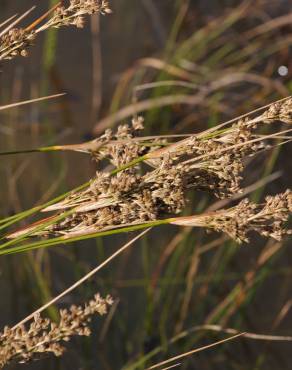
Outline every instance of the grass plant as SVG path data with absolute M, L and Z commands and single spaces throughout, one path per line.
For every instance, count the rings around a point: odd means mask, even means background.
M 232 340 L 291 341 L 291 334 L 273 334 L 289 312 L 289 301 L 283 303 L 266 334 L 251 332 L 245 314 L 252 306 L 265 283 L 275 272 L 273 266 L 284 251 L 290 234 L 289 219 L 292 209 L 292 194 L 287 185 L 267 196 L 266 188 L 281 175 L 273 173 L 283 149 L 288 147 L 291 140 L 292 107 L 291 82 L 283 83 L 272 76 L 277 57 L 291 45 L 291 35 L 279 37 L 279 32 L 291 22 L 291 13 L 258 23 L 257 14 L 265 14 L 261 4 L 246 0 L 223 15 L 188 32 L 187 18 L 192 8 L 190 1 L 177 1 L 177 13 L 164 50 L 158 55 L 138 60 L 131 68 L 123 73 L 114 92 L 108 115 L 96 122 L 93 130 L 95 139 L 77 144 L 62 144 L 0 150 L 1 161 L 52 152 L 57 156 L 64 152 L 77 156 L 81 153 L 94 163 L 95 172 L 82 184 L 28 209 L 0 218 L 0 258 L 21 258 L 20 253 L 34 251 L 26 261 L 39 287 L 40 307 L 13 327 L 4 329 L 0 336 L 0 362 L 2 367 L 12 362 L 27 362 L 51 353 L 58 356 L 64 353 L 60 341 L 69 341 L 73 335 L 89 335 L 88 324 L 93 313 L 104 314 L 111 305 L 99 341 L 117 339 L 124 344 L 114 360 L 101 350 L 99 355 L 105 368 L 142 369 L 191 366 L 194 354 Z M 14 16 L 0 24 L 0 60 L 4 63 L 19 56 L 27 57 L 39 34 L 47 30 L 56 42 L 54 29 L 70 26 L 83 27 L 86 16 L 96 14 L 106 15 L 112 12 L 106 0 L 71 0 L 63 5 L 52 1 L 50 10 L 26 26 L 19 26 L 35 9 L 31 9 L 20 16 Z M 110 298 L 102 299 L 99 294 L 85 306 L 71 306 L 71 310 L 60 310 L 52 305 L 84 283 L 108 264 L 112 267 L 98 279 L 99 291 L 130 292 L 131 298 L 123 295 L 123 305 L 133 306 L 129 312 Z M 51 256 L 75 262 L 74 269 L 78 281 L 53 298 L 49 279 L 52 272 Z M 110 255 L 88 273 L 88 265 L 77 266 L 87 244 L 99 255 Z M 233 358 L 224 345 L 208 364 L 200 362 L 201 368 L 214 369 L 221 356 L 232 359 L 225 368 L 237 369 L 243 357 Z M 0 106 L 2 112 L 25 105 L 59 97 L 55 95 Z M 124 234 L 141 232 L 120 248 L 115 247 Z M 262 369 L 269 354 L 265 346 L 254 369 Z M 145 241 L 139 253 L 128 248 L 143 236 Z M 252 262 L 244 268 L 239 262 L 243 253 L 250 253 Z M 44 54 L 47 68 L 54 62 L 53 48 Z M 60 317 L 59 324 L 40 317 L 40 313 L 51 308 L 47 314 L 55 320 Z M 110 254 L 104 246 L 108 239 L 114 244 L 114 252 Z M 215 333 L 231 335 L 227 338 L 216 338 Z M 138 269 L 129 274 L 129 262 Z M 250 28 L 242 30 L 243 24 L 248 24 Z M 78 248 L 66 248 L 76 243 Z M 108 344 L 110 353 L 115 348 Z M 45 211 L 52 215 L 44 218 Z M 113 261 L 120 255 L 119 263 Z

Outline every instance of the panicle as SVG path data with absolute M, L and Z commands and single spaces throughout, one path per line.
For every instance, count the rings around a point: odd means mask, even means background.
M 110 14 L 111 12 L 108 1 L 104 0 L 70 0 L 69 6 L 59 6 L 55 11 L 52 17 L 45 26 L 46 28 L 51 27 L 60 28 L 58 27 L 74 25 L 78 28 L 83 28 L 85 21 L 84 16 L 88 15 L 92 15 L 96 13 L 104 14 Z
M 12 28 L 0 38 L 0 60 L 7 59 L 11 59 L 16 56 L 27 56 L 29 47 L 31 46 L 36 36 L 35 32 L 33 30 L 27 31 L 22 28 Z
M 37 314 L 34 318 L 28 329 L 24 326 L 18 326 L 15 328 L 10 328 L 6 326 L 0 336 L 0 368 L 12 362 L 25 363 L 39 358 L 50 353 L 56 356 L 61 356 L 65 350 L 63 343 L 70 341 L 73 336 L 86 336 L 90 335 L 90 329 L 89 325 L 92 317 L 97 314 L 103 316 L 108 312 L 108 308 L 114 303 L 110 295 L 103 299 L 98 293 L 90 301 L 83 306 L 72 305 L 69 309 L 64 309 L 60 310 L 60 318 L 59 323 L 52 322 L 49 318 L 44 318 Z
M 71 193 L 64 201 L 48 207 L 45 211 L 59 210 L 61 217 L 63 212 L 71 209 L 71 214 L 43 229 L 31 234 L 41 236 L 62 235 L 66 237 L 87 234 L 123 226 L 143 223 L 177 215 L 184 210 L 188 201 L 188 193 L 190 189 L 206 191 L 220 198 L 230 197 L 241 192 L 240 182 L 247 158 L 271 146 L 265 136 L 257 136 L 254 131 L 260 123 L 277 118 L 286 122 L 291 112 L 291 100 L 287 99 L 270 105 L 261 115 L 254 118 L 246 117 L 240 119 L 231 126 L 223 130 L 202 132 L 177 142 L 163 142 L 159 137 L 147 139 L 137 135 L 143 128 L 143 119 L 139 117 L 134 119 L 131 125 L 121 124 L 115 132 L 107 130 L 104 135 L 84 147 L 101 166 L 106 159 L 118 169 L 113 175 L 103 170 L 98 170 L 86 190 Z M 291 195 L 288 191 L 282 195 L 266 199 L 265 207 L 244 200 L 235 207 L 210 214 L 192 217 L 192 221 L 204 227 L 225 232 L 239 242 L 248 240 L 247 232 L 254 230 L 262 235 L 280 239 L 285 232 L 284 224 L 290 205 L 281 212 L 280 201 L 291 200 Z M 143 159 L 152 168 L 144 170 L 137 158 Z M 268 209 L 274 209 L 269 214 Z
M 57 6 L 52 9 L 43 16 L 38 19 L 26 28 L 15 28 L 9 29 L 9 26 L 6 31 L 0 38 L 0 61 L 11 59 L 18 55 L 27 56 L 29 47 L 32 45 L 37 34 L 50 28 L 58 28 L 71 25 L 81 29 L 84 25 L 85 21 L 85 16 L 97 13 L 102 14 L 110 14 L 111 12 L 108 1 L 104 0 L 70 0 L 68 6 Z M 38 26 L 48 14 L 52 14 L 50 18 L 45 23 L 40 26 Z
M 264 204 L 256 204 L 251 202 L 247 199 L 242 200 L 238 205 L 229 209 L 223 209 L 212 213 L 179 218 L 171 223 L 178 225 L 201 227 L 227 233 L 233 239 L 240 243 L 249 241 L 248 234 L 252 231 L 256 232 L 263 236 L 272 238 L 278 241 L 282 240 L 285 235 L 291 234 L 291 230 L 286 228 L 286 223 L 292 211 L 292 190 L 286 190 L 285 192 L 274 196 L 266 196 Z
M 292 123 L 292 97 L 283 100 L 272 104 L 266 112 L 264 112 L 263 116 L 263 120 L 268 123 L 275 121 L 281 121 L 290 124 Z

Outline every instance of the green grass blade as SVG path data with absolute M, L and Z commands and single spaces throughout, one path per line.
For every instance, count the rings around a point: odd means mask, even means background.
M 58 237 L 52 239 L 39 241 L 27 244 L 21 246 L 4 249 L 4 246 L 0 246 L 0 248 L 4 250 L 0 251 L 0 255 L 14 254 L 22 252 L 29 251 L 41 248 L 45 248 L 62 244 L 66 244 L 78 241 L 101 237 L 108 236 L 136 231 L 147 228 L 157 226 L 168 224 L 175 220 L 174 218 L 168 218 L 170 219 L 158 220 L 132 226 L 122 227 L 118 229 L 111 230 L 98 232 L 69 238 L 64 236 Z

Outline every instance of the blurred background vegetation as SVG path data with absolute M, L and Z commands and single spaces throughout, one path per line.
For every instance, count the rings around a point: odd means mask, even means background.
M 0 74 L 1 104 L 34 98 L 52 93 L 65 92 L 66 96 L 60 99 L 2 112 L 0 116 L 0 151 L 37 147 L 43 145 L 81 142 L 96 137 L 105 129 L 130 120 L 135 113 L 145 116 L 146 132 L 152 134 L 193 133 L 230 119 L 291 94 L 292 89 L 291 74 L 292 16 L 290 0 L 251 1 L 211 0 L 111 0 L 113 15 L 106 17 L 93 17 L 84 30 L 68 28 L 46 32 L 32 49 L 28 58 L 19 58 L 2 65 Z M 291 335 L 292 321 L 291 250 L 289 241 L 280 243 L 254 238 L 251 243 L 240 247 L 221 235 L 207 234 L 203 231 L 163 227 L 152 230 L 142 241 L 102 271 L 92 280 L 58 303 L 58 307 L 83 301 L 97 291 L 115 296 L 116 303 L 106 324 L 94 323 L 94 335 L 88 339 L 76 341 L 61 360 L 50 359 L 25 366 L 32 369 L 144 369 L 149 364 L 222 338 L 222 333 L 198 330 L 197 326 L 216 325 L 257 333 Z M 77 243 L 73 245 L 13 256 L 2 256 L 0 262 L 1 326 L 15 323 L 79 278 L 113 252 L 133 235 Z M 51 153 L 9 157 L 0 161 L 0 216 L 10 215 L 43 202 L 88 180 L 95 173 L 95 165 L 80 153 Z M 269 342 L 241 339 L 183 360 L 181 369 L 254 369 L 291 369 L 291 344 L 283 342 Z M 275 194 L 292 186 L 291 146 L 283 146 L 269 151 L 252 160 L 247 168 L 244 181 L 252 199 L 259 200 L 267 193 Z M 36 4 L 35 13 L 41 14 L 56 1 L 0 0 L 1 21 Z M 206 194 L 196 194 L 189 206 L 195 213 L 222 205 Z M 258 180 L 268 178 L 266 186 L 253 186 Z M 47 314 L 55 318 L 57 309 L 50 307 Z M 205 97 L 195 104 L 192 98 Z

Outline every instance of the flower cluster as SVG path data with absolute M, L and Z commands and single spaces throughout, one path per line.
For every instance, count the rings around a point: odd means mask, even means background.
M 136 135 L 144 126 L 141 118 L 133 120 L 132 125 L 121 125 L 114 134 L 110 129 L 90 146 L 92 156 L 100 162 L 105 159 L 118 168 L 142 156 L 152 168 L 143 174 L 141 166 L 134 165 L 119 171 L 114 175 L 102 170 L 98 171 L 87 189 L 70 194 L 64 201 L 48 207 L 45 211 L 58 210 L 62 212 L 72 210 L 70 215 L 39 232 L 38 235 L 60 235 L 71 236 L 96 232 L 117 227 L 142 223 L 176 215 L 183 211 L 188 201 L 188 193 L 190 189 L 207 191 L 223 199 L 241 191 L 240 184 L 245 158 L 269 147 L 268 143 L 255 135 L 254 130 L 261 121 L 265 121 L 275 108 L 270 108 L 258 117 L 241 119 L 226 129 L 212 132 L 206 131 L 174 143 L 163 142 L 157 138 L 150 142 Z M 246 240 L 246 234 L 249 229 L 257 230 L 260 234 L 280 238 L 283 224 L 278 222 L 276 210 L 280 209 L 274 202 L 260 211 L 256 206 L 244 201 L 234 208 L 217 213 L 213 220 L 209 214 L 195 219 L 200 221 L 204 227 L 223 230 L 238 241 Z M 277 106 L 277 119 L 286 119 L 291 107 L 288 100 L 281 106 Z M 285 194 L 284 198 L 290 199 L 290 193 Z M 268 218 L 272 223 L 268 229 Z M 92 148 L 99 148 L 95 152 Z M 270 214 L 267 209 L 273 210 Z M 286 207 L 285 212 L 291 208 Z
M 206 191 L 220 198 L 226 198 L 241 193 L 240 183 L 247 158 L 270 147 L 269 141 L 279 133 L 260 137 L 254 131 L 261 122 L 276 120 L 287 122 L 292 109 L 291 98 L 270 106 L 259 116 L 252 118 L 242 118 L 228 128 L 208 130 L 175 142 L 168 141 L 159 137 L 142 137 L 137 135 L 143 128 L 143 119 L 133 119 L 132 125 L 120 125 L 115 133 L 111 130 L 92 142 L 74 146 L 75 150 L 89 151 L 100 167 L 107 161 L 116 168 L 112 173 L 102 169 L 98 170 L 87 188 L 81 191 L 73 192 L 62 201 L 48 207 L 42 211 L 58 211 L 58 220 L 40 230 L 34 231 L 34 225 L 30 226 L 31 235 L 46 236 L 62 236 L 69 237 L 93 233 L 110 229 L 158 220 L 179 215 L 187 207 L 189 190 Z M 195 216 L 194 221 L 204 227 L 223 231 L 238 241 L 246 241 L 248 231 L 254 230 L 263 235 L 280 239 L 285 232 L 284 222 L 291 209 L 290 205 L 291 193 L 287 192 L 271 199 L 267 198 L 265 207 L 244 201 L 234 208 L 213 214 Z M 8 235 L 13 238 L 28 230 L 28 229 Z M 151 167 L 141 166 L 142 161 Z
M 279 241 L 287 234 L 291 234 L 292 230 L 286 230 L 285 225 L 292 211 L 292 190 L 287 190 L 286 192 L 272 196 L 268 196 L 263 204 L 255 204 L 246 199 L 242 201 L 236 206 L 229 209 L 225 209 L 207 214 L 184 217 L 179 218 L 173 222 L 173 224 L 187 226 L 203 227 L 226 233 L 235 240 L 240 243 L 249 241 L 248 235 L 252 230 L 264 236 L 273 238 Z
M 0 38 L 0 59 L 11 59 L 16 56 L 20 55 L 23 56 L 27 56 L 28 52 L 28 49 L 32 44 L 36 36 L 35 32 L 33 30 L 27 31 L 21 28 L 12 28 Z
M 270 122 L 277 121 L 277 120 L 291 124 L 292 122 L 292 99 L 288 98 L 282 102 L 277 102 L 271 105 L 267 111 L 263 114 L 263 117 L 265 122 Z
M 83 306 L 78 306 L 74 305 L 67 309 L 60 310 L 60 320 L 58 324 L 53 322 L 47 318 L 43 318 L 39 315 L 35 316 L 33 321 L 27 330 L 24 326 L 18 326 L 14 328 L 5 327 L 2 333 L 0 333 L 0 366 L 1 368 L 13 361 L 16 361 L 21 363 L 30 361 L 52 352 L 56 356 L 62 355 L 65 349 L 62 343 L 70 341 L 73 336 L 90 336 L 90 331 L 89 324 L 93 315 L 106 315 L 109 306 L 113 304 L 112 298 L 108 296 L 104 299 L 97 293 L 93 299 Z
M 70 0 L 70 3 L 68 7 L 62 6 L 57 7 L 52 17 L 41 29 L 52 27 L 59 28 L 64 26 L 68 26 L 72 25 L 78 28 L 83 28 L 84 24 L 84 16 L 93 14 L 98 13 L 105 15 L 106 14 L 110 14 L 111 12 L 108 1 L 104 0 Z
M 12 28 L 9 25 L 5 30 L 1 32 L 0 43 L 0 61 L 2 60 L 11 59 L 18 55 L 27 56 L 29 47 L 31 46 L 37 34 L 50 28 L 58 28 L 71 25 L 79 28 L 83 28 L 85 20 L 84 16 L 97 13 L 102 14 L 110 14 L 111 12 L 108 1 L 104 0 L 70 0 L 70 1 L 67 7 L 58 5 L 41 17 L 35 21 L 29 26 L 25 28 Z M 39 25 L 50 13 L 51 17 L 41 25 Z M 20 17 L 19 21 L 23 18 L 24 17 Z

